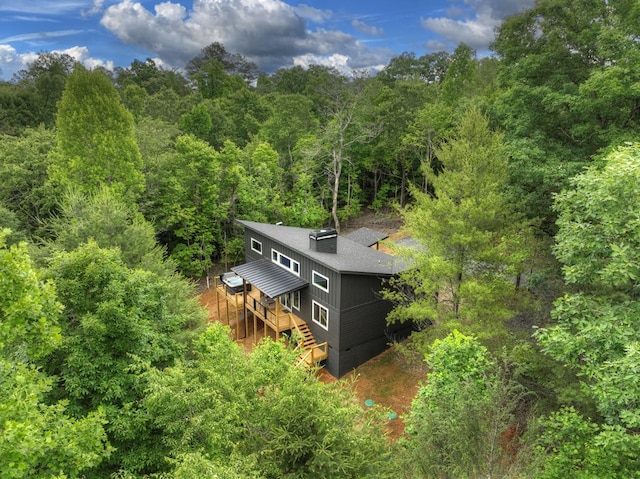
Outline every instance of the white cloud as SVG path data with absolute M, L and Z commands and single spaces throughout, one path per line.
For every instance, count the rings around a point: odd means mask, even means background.
M 111 71 L 114 69 L 114 65 L 113 61 L 105 61 L 91 56 L 87 47 L 81 46 L 75 46 L 64 50 L 53 51 L 53 53 L 66 54 L 70 56 L 88 68 L 91 69 L 98 67 L 103 67 Z
M 313 22 L 317 24 L 321 24 L 325 22 L 331 18 L 334 14 L 329 10 L 321 10 L 310 6 L 305 4 L 301 4 L 293 8 L 295 12 L 300 16 Z
M 486 49 L 494 38 L 494 32 L 499 23 L 499 20 L 484 16 L 479 16 L 475 19 L 461 20 L 454 20 L 446 17 L 421 19 L 421 23 L 423 27 L 431 31 L 440 35 L 454 44 L 458 44 L 462 42 L 475 49 Z
M 450 7 L 447 12 L 448 17 L 437 17 L 421 18 L 422 27 L 440 36 L 443 41 L 433 40 L 428 43 L 427 47 L 432 49 L 436 46 L 441 49 L 452 49 L 462 42 L 477 50 L 487 50 L 490 44 L 494 40 L 496 28 L 505 17 L 534 6 L 535 0 L 464 0 L 462 4 L 458 3 Z
M 104 2 L 104 0 L 93 0 L 93 3 L 90 9 L 82 11 L 82 15 L 85 16 L 90 16 L 95 15 L 101 12 L 103 8 Z
M 0 63 L 5 64 L 11 63 L 17 58 L 17 54 L 15 49 L 10 45 L 0 44 Z
M 22 56 L 18 54 L 13 46 L 5 44 L 0 44 L 0 78 L 8 80 L 19 70 L 25 66 Z
M 351 22 L 353 27 L 359 31 L 368 35 L 377 36 L 384 34 L 384 29 L 370 25 L 369 25 L 359 20 L 355 19 Z
M 0 39 L 0 43 L 7 43 L 21 41 L 41 40 L 45 40 L 53 38 L 74 35 L 79 34 L 84 32 L 81 30 L 62 30 L 64 31 L 41 32 L 24 34 Z
M 0 10 L 6 12 L 11 12 L 48 15 L 57 15 L 80 10 L 87 8 L 93 2 L 86 0 L 32 0 L 26 1 L 4 0 L 0 0 Z
M 0 78 L 7 80 L 11 79 L 17 71 L 27 68 L 29 64 L 36 60 L 39 56 L 39 52 L 18 53 L 12 45 L 0 44 Z M 106 61 L 91 56 L 87 47 L 81 46 L 75 46 L 70 48 L 62 50 L 52 50 L 51 53 L 66 54 L 70 56 L 90 69 L 98 67 L 103 67 L 109 70 L 113 70 L 115 66 L 112 61 Z
M 330 17 L 330 12 L 311 8 L 305 5 L 293 7 L 280 0 L 194 0 L 192 9 L 188 11 L 179 4 L 168 1 L 156 5 L 153 13 L 134 0 L 123 0 L 106 9 L 100 23 L 125 43 L 142 47 L 156 55 L 173 67 L 182 68 L 206 46 L 214 42 L 222 43 L 228 51 L 241 54 L 258 65 L 261 70 L 269 72 L 282 67 L 292 66 L 295 58 L 314 57 L 323 58 L 333 54 L 343 55 L 351 68 L 360 68 L 368 61 L 375 59 L 373 64 L 386 63 L 390 57 L 389 51 L 383 49 L 373 50 L 350 35 L 340 31 L 319 29 L 313 31 L 307 23 L 307 18 L 313 18 L 313 22 L 322 22 Z

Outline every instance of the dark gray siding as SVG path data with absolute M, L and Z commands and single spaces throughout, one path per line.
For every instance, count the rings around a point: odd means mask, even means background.
M 341 309 L 344 311 L 370 302 L 379 299 L 379 292 L 383 281 L 380 277 L 369 275 L 348 275 L 346 274 L 341 276 Z
M 247 262 L 263 258 L 270 260 L 272 248 L 300 263 L 300 277 L 310 282 L 309 286 L 301 291 L 301 299 L 300 310 L 294 312 L 306 321 L 314 335 L 317 343 L 328 342 L 335 348 L 339 348 L 340 327 L 340 313 L 336 306 L 340 303 L 340 277 L 336 272 L 297 253 L 286 246 L 269 238 L 247 229 L 245 236 L 245 254 Z M 312 305 L 314 300 L 329 310 L 329 329 L 327 330 L 312 320 Z M 324 291 L 312 285 L 312 274 L 314 270 L 328 278 L 329 282 L 329 293 Z M 261 241 L 262 247 L 262 256 L 251 250 L 251 238 Z
M 384 351 L 392 341 L 406 337 L 410 331 L 410 325 L 387 325 L 386 318 L 392 307 L 391 303 L 381 298 L 379 293 L 383 286 L 382 278 L 372 276 L 352 275 L 342 275 L 342 291 L 343 305 L 349 305 L 342 308 L 340 315 L 340 329 L 339 334 L 340 340 L 337 353 L 338 357 L 337 378 L 343 375 Z
M 392 340 L 407 336 L 411 328 L 404 326 L 387 327 L 386 316 L 391 308 L 391 304 L 381 299 L 379 293 L 382 286 L 382 278 L 373 275 L 361 274 L 341 274 L 284 245 L 247 228 L 245 236 L 245 252 L 247 261 L 252 261 L 262 258 L 271 259 L 272 248 L 300 263 L 300 277 L 308 281 L 310 285 L 301 291 L 301 308 L 294 312 L 305 320 L 313 333 L 317 343 L 328 342 L 330 352 L 325 366 L 333 376 L 340 377 L 384 351 Z M 329 310 L 329 326 L 327 330 L 312 320 L 312 308 L 314 300 Z M 329 284 L 328 293 L 313 285 L 312 273 L 314 270 L 328 278 Z M 251 250 L 251 238 L 258 240 L 262 245 L 262 256 Z
M 387 325 L 386 316 L 391 308 L 389 302 L 378 300 L 347 311 L 343 311 L 341 315 L 340 346 L 338 356 L 337 375 L 332 372 L 336 377 L 340 377 L 386 350 L 392 342 L 406 338 L 411 332 L 411 324 L 398 325 L 400 324 Z

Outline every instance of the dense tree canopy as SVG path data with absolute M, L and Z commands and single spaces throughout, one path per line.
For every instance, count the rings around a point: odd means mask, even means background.
M 135 60 L 127 67 L 88 70 L 66 55 L 43 52 L 11 81 L 0 84 L 0 226 L 15 229 L 2 234 L 0 253 L 0 477 L 88 477 L 157 478 L 395 477 L 402 467 L 415 477 L 636 477 L 640 468 L 638 350 L 639 201 L 640 7 L 636 0 L 541 0 L 499 24 L 491 57 L 482 57 L 465 43 L 449 52 L 401 53 L 374 76 L 318 65 L 281 69 L 269 75 L 217 42 L 207 46 L 181 70 L 166 70 L 153 59 Z M 243 244 L 236 218 L 306 227 L 350 227 L 351 218 L 367 210 L 401 219 L 416 248 L 397 249 L 413 267 L 392 281 L 386 295 L 397 304 L 389 318 L 410 321 L 424 330 L 399 349 L 426 355 L 429 371 L 407 415 L 408 435 L 396 443 L 381 434 L 373 411 L 361 411 L 342 382 L 328 388 L 307 372 L 290 367 L 294 355 L 282 344 L 263 344 L 247 356 L 217 327 L 200 336 L 204 318 L 191 280 L 217 273 L 242 260 Z
M 262 342 L 249 356 L 242 352 L 221 327 L 217 326 L 209 330 L 197 341 L 195 358 L 163 372 L 153 372 L 145 405 L 157 426 L 165 432 L 164 444 L 175 468 L 190 470 L 195 476 L 197 470 L 223 471 L 226 464 L 235 462 L 239 477 L 282 478 L 383 478 L 395 475 L 380 424 L 353 402 L 348 389 L 336 383 L 328 385 L 320 381 L 306 370 L 293 365 L 297 352 L 286 349 L 283 344 L 270 341 Z
M 638 234 L 640 203 L 640 146 L 634 144 L 617 149 L 608 155 L 603 168 L 593 167 L 572 180 L 572 187 L 557 197 L 556 206 L 559 216 L 555 252 L 563 267 L 565 280 L 577 290 L 557 300 L 554 315 L 558 323 L 540 331 L 537 337 L 551 356 L 576 369 L 604 420 L 603 426 L 570 410 L 561 411 L 548 428 L 560 437 L 554 439 L 562 445 L 551 463 L 554 473 L 546 477 L 560 477 L 569 469 L 582 471 L 583 477 L 599 476 L 608 471 L 615 471 L 611 477 L 629 477 L 637 473 L 639 466 L 640 439 L 636 431 L 640 423 L 640 387 L 636 373 L 640 340 L 638 297 L 640 238 Z M 582 431 L 580 440 L 593 445 L 597 452 L 584 448 L 578 453 L 569 453 L 575 442 L 575 429 Z
M 73 419 L 68 415 L 64 402 L 48 403 L 44 399 L 55 381 L 36 368 L 36 362 L 57 348 L 62 340 L 58 319 L 62 308 L 56 297 L 53 285 L 42 280 L 32 263 L 24 243 L 7 247 L 5 241 L 8 230 L 1 230 L 0 235 L 0 379 L 2 386 L 0 393 L 0 478 L 52 477 L 72 477 L 97 464 L 110 453 L 103 427 L 105 417 L 101 411 L 93 411 L 82 419 Z
M 389 319 L 416 320 L 443 325 L 452 321 L 478 328 L 477 322 L 484 323 L 480 328 L 487 331 L 511 315 L 507 299 L 515 294 L 513 279 L 521 267 L 526 254 L 518 238 L 529 235 L 526 229 L 508 203 L 504 191 L 507 181 L 507 157 L 501 135 L 490 130 L 486 119 L 477 109 L 472 109 L 463 117 L 451 138 L 436 150 L 439 166 L 430 168 L 430 183 L 434 191 L 425 192 L 414 187 L 412 191 L 416 201 L 404 211 L 405 226 L 421 247 L 405 251 L 413 267 L 391 282 L 393 287 L 387 291 L 387 297 L 399 303 Z

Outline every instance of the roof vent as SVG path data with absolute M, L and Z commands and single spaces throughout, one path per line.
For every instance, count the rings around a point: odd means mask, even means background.
M 309 233 L 310 245 L 310 250 L 317 252 L 328 253 L 337 253 L 337 231 L 333 228 L 323 228 L 325 229 L 314 230 Z

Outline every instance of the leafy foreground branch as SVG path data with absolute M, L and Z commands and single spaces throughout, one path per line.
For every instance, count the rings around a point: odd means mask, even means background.
M 324 384 L 306 370 L 294 367 L 295 354 L 280 343 L 265 341 L 247 356 L 221 326 L 213 326 L 197 340 L 195 358 L 162 371 L 152 371 L 148 382 L 151 386 L 143 404 L 163 435 L 162 444 L 169 459 L 169 470 L 178 478 L 210 476 L 248 478 L 341 478 L 394 477 L 390 446 L 373 411 L 365 411 L 355 402 L 351 387 L 341 383 Z

